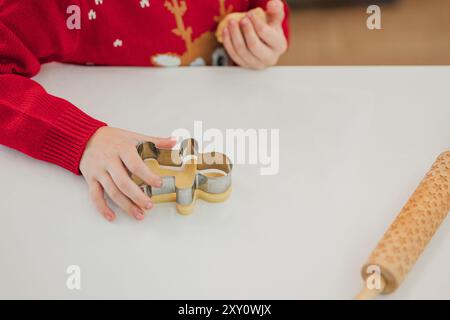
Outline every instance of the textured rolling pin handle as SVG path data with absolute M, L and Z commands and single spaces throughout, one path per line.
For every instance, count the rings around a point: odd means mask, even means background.
M 367 271 L 369 267 L 375 266 L 379 268 L 382 278 L 385 282 L 384 288 L 380 291 L 384 294 L 390 293 L 397 289 L 413 266 L 447 215 L 450 207 L 450 151 L 441 154 L 392 224 L 386 232 L 362 269 L 362 278 L 366 281 L 370 275 Z

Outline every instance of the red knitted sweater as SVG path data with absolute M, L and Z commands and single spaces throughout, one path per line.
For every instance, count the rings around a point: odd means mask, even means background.
M 37 74 L 42 63 L 54 61 L 79 64 L 146 66 L 166 66 L 216 64 L 222 64 L 228 59 L 215 40 L 214 31 L 218 22 L 228 13 L 234 11 L 246 11 L 257 6 L 264 7 L 269 0 L 60 0 L 0 0 L 0 144 L 16 149 L 38 159 L 54 163 L 79 175 L 79 163 L 87 141 L 98 128 L 107 124 L 89 116 L 67 101 L 49 94 L 38 84 L 29 78 Z M 287 37 L 288 24 L 286 19 L 284 29 Z

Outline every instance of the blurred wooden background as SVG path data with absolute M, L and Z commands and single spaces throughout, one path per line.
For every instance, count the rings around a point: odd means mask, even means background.
M 366 13 L 367 5 L 312 6 L 301 6 L 297 8 L 292 8 L 291 19 L 291 46 L 289 50 L 281 60 L 281 65 L 423 65 L 450 65 L 450 0 L 399 0 L 393 3 L 381 4 L 382 24 L 382 30 L 367 30 L 366 21 L 369 15 Z

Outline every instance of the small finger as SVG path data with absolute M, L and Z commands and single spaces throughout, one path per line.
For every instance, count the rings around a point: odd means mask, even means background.
M 243 36 L 241 29 L 236 21 L 232 20 L 229 24 L 231 39 L 234 48 L 236 52 L 239 56 L 245 63 L 247 67 L 254 67 L 259 65 L 260 63 L 251 53 L 248 49 Z
M 230 34 L 228 27 L 225 27 L 223 33 L 223 44 L 228 54 L 233 61 L 238 65 L 242 67 L 246 67 L 245 61 L 241 59 L 235 50 L 231 41 Z
M 148 210 L 152 208 L 153 204 L 150 198 L 133 182 L 123 166 L 122 162 L 118 161 L 112 165 L 107 169 L 111 177 L 118 189 L 138 206 L 144 210 Z
M 108 206 L 104 197 L 104 191 L 102 187 L 99 182 L 95 181 L 94 181 L 89 184 L 89 190 L 91 199 L 93 202 L 98 212 L 102 214 L 105 218 L 106 219 L 111 222 L 115 220 L 116 216 L 112 209 Z
M 150 136 L 142 135 L 138 134 L 138 140 L 141 141 L 149 141 L 154 143 L 157 147 L 161 148 L 170 149 L 174 147 L 176 145 L 177 141 L 176 137 L 169 137 L 165 138 Z
M 102 177 L 100 182 L 103 188 L 111 199 L 117 205 L 126 213 L 130 216 L 135 218 L 137 220 L 143 220 L 144 216 L 143 211 L 121 192 L 114 182 L 109 174 L 105 173 Z
M 266 65 L 270 65 L 274 64 L 274 57 L 275 55 L 273 50 L 260 40 L 250 19 L 246 18 L 242 20 L 242 28 L 245 40 L 247 47 L 250 51 L 255 57 Z
M 255 31 L 260 39 L 269 47 L 280 53 L 285 51 L 286 44 L 286 40 L 284 35 L 281 30 L 277 30 L 269 25 L 250 11 L 247 16 L 248 16 L 252 23 Z
M 162 183 L 162 178 L 153 172 L 148 168 L 135 150 L 129 150 L 131 151 L 120 155 L 121 159 L 129 171 L 143 180 L 147 184 L 157 188 L 161 187 Z
M 283 2 L 280 0 L 272 0 L 268 2 L 267 7 L 267 13 L 268 23 L 273 26 L 281 26 L 285 17 L 284 6 Z

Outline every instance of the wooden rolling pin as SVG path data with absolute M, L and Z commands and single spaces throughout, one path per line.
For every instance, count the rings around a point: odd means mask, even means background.
M 421 254 L 447 215 L 450 208 L 450 150 L 440 155 L 407 203 L 386 232 L 362 269 L 362 275 L 365 282 L 364 288 L 355 299 L 371 299 L 380 294 L 390 294 L 398 288 Z M 374 266 L 379 269 L 381 277 L 378 288 L 369 289 L 366 280 L 372 275 L 367 271 Z

